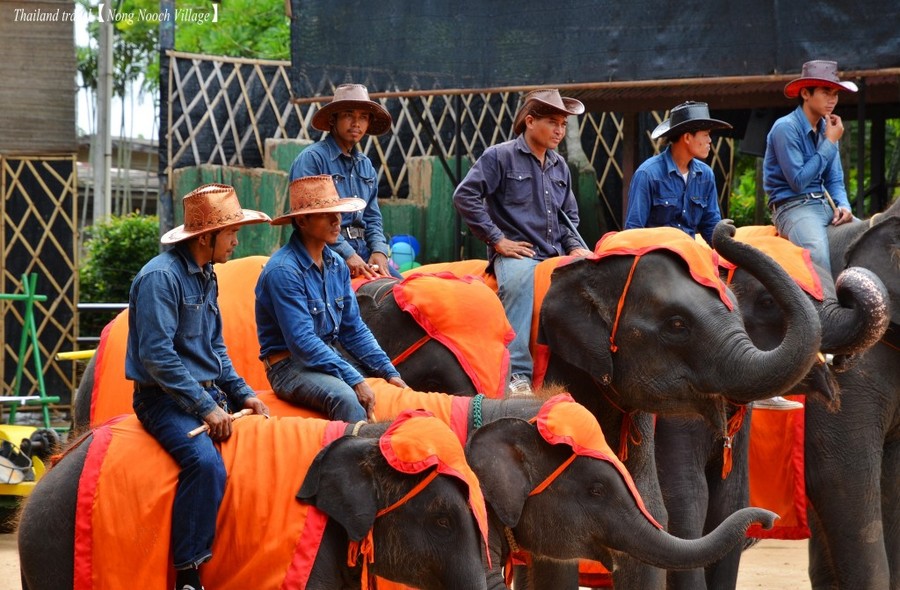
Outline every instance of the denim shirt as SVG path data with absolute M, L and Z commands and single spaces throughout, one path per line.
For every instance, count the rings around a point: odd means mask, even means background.
M 793 112 L 778 119 L 768 134 L 763 170 L 764 176 L 764 186 L 769 198 L 768 203 L 772 205 L 796 196 L 812 193 L 821 193 L 826 188 L 836 205 L 850 210 L 850 206 L 844 184 L 844 180 L 838 145 L 825 137 L 825 122 L 821 119 L 814 131 L 800 105 Z
M 291 166 L 290 175 L 291 181 L 301 177 L 325 174 L 332 175 L 340 197 L 357 197 L 366 201 L 366 206 L 362 211 L 342 213 L 341 228 L 352 226 L 363 228 L 366 243 L 370 251 L 389 255 L 389 247 L 384 236 L 382 215 L 377 200 L 378 187 L 377 174 L 369 158 L 357 149 L 353 149 L 351 157 L 343 153 L 332 136 L 328 135 L 321 141 L 301 151 Z M 336 244 L 330 246 L 346 260 L 356 252 L 341 234 Z
M 364 377 L 333 347 L 338 341 L 370 374 L 387 379 L 400 376 L 360 316 L 359 309 L 350 281 L 349 269 L 340 257 L 325 248 L 323 252 L 323 267 L 321 271 L 314 263 L 295 229 L 288 243 L 276 252 L 265 265 L 257 283 L 255 312 L 261 359 L 285 350 L 290 352 L 293 361 L 307 369 L 325 373 L 341 379 L 352 387 L 363 381 Z
M 160 254 L 147 263 L 136 276 L 130 288 L 128 315 L 128 335 L 125 365 L 126 378 L 145 385 L 157 385 L 173 396 L 184 410 L 202 418 L 216 407 L 216 403 L 201 385 L 201 381 L 213 381 L 227 395 L 232 406 L 239 409 L 254 392 L 236 372 L 227 353 L 222 334 L 222 320 L 217 302 L 218 288 L 211 263 L 199 267 L 184 245 L 177 245 L 170 250 Z M 142 397 L 159 395 L 157 391 L 135 392 L 134 403 L 139 402 Z
M 711 246 L 713 230 L 721 218 L 718 203 L 714 173 L 708 165 L 695 158 L 691 159 L 686 182 L 671 156 L 671 147 L 667 147 L 663 152 L 646 160 L 634 174 L 629 188 L 628 205 L 624 225 L 625 229 L 652 227 L 675 227 L 694 237 L 698 232 Z
M 514 139 L 488 148 L 473 166 L 454 193 L 453 198 L 455 207 L 474 235 L 488 245 L 489 258 L 491 263 L 498 254 L 492 246 L 503 238 L 531 243 L 535 252 L 534 260 L 541 260 L 566 254 L 582 245 L 566 226 L 561 224 L 558 211 L 563 210 L 576 228 L 579 222 L 577 203 L 571 188 L 571 175 L 565 160 L 553 150 L 547 150 L 543 169 L 526 142 L 523 134 Z

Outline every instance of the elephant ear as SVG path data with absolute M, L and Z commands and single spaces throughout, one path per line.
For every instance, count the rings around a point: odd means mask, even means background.
M 518 525 L 527 496 L 536 485 L 532 480 L 529 467 L 536 458 L 540 456 L 542 440 L 534 426 L 519 418 L 502 418 L 476 429 L 467 442 L 466 459 L 472 469 L 478 477 L 485 499 L 505 526 L 512 527 Z
M 612 383 L 613 367 L 610 345 L 611 323 L 605 309 L 615 309 L 617 300 L 613 298 L 604 305 L 600 303 L 612 296 L 608 292 L 610 270 L 619 260 L 607 260 L 598 261 L 583 259 L 558 268 L 552 273 L 552 281 L 543 301 L 540 314 L 539 342 L 547 344 L 554 355 L 587 373 L 603 384 Z
M 336 440 L 318 453 L 311 465 L 296 498 L 311 504 L 327 514 L 344 528 L 351 540 L 360 541 L 373 526 L 377 511 L 375 478 L 366 459 L 367 455 L 373 451 L 377 452 L 375 439 L 363 439 L 348 436 Z

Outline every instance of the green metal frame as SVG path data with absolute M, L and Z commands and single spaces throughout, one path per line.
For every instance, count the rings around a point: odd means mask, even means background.
M 23 329 L 19 347 L 16 373 L 12 391 L 13 395 L 6 399 L 0 395 L 0 403 L 10 404 L 9 416 L 8 420 L 10 424 L 15 424 L 17 405 L 40 405 L 43 416 L 44 425 L 47 429 L 52 427 L 50 417 L 49 406 L 60 401 L 59 396 L 47 396 L 45 388 L 43 373 L 43 366 L 40 356 L 40 349 L 36 325 L 34 317 L 34 302 L 46 302 L 48 296 L 36 294 L 37 273 L 22 274 L 23 294 L 6 294 L 0 293 L 0 300 L 17 301 L 25 301 L 25 307 L 23 317 Z M 24 369 L 27 362 L 27 354 L 29 343 L 31 347 L 31 353 L 34 363 L 39 396 L 20 396 Z

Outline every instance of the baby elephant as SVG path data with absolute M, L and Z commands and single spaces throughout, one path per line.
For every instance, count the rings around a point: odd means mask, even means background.
M 326 589 L 369 586 L 375 575 L 427 590 L 486 589 L 483 557 L 486 546 L 486 511 L 477 480 L 466 463 L 459 439 L 441 422 L 423 410 L 403 412 L 378 439 L 346 435 L 353 425 L 314 419 L 248 417 L 235 422 L 233 435 L 220 446 L 229 478 L 219 515 L 212 559 L 199 568 L 205 586 L 218 590 L 284 587 Z M 74 446 L 37 485 L 22 512 L 18 533 L 23 589 L 35 590 L 127 588 L 138 580 L 141 588 L 165 590 L 172 587 L 169 564 L 171 503 L 178 474 L 177 467 L 132 416 L 112 425 L 102 426 Z

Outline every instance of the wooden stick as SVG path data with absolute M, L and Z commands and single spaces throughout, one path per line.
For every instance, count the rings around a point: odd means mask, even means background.
M 200 434 L 209 430 L 209 425 L 205 423 L 204 424 L 188 432 L 187 435 L 190 439 Z M 248 415 L 253 414 L 253 409 L 246 408 L 235 413 L 231 414 L 232 420 L 235 420 L 244 416 Z

